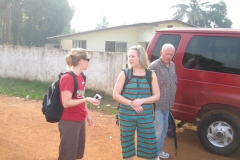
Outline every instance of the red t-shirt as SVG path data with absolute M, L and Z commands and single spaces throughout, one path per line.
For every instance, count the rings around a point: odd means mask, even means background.
M 82 103 L 78 105 L 77 106 L 68 108 L 64 108 L 63 112 L 62 113 L 61 120 L 72 121 L 84 121 L 86 117 L 86 113 L 87 113 L 85 106 L 85 103 Z M 74 90 L 74 80 L 71 74 L 65 74 L 61 77 L 60 84 L 60 100 L 62 105 L 62 101 L 61 92 L 66 90 L 71 92 L 72 94 Z M 85 90 L 85 85 L 84 80 L 81 74 L 78 76 L 76 75 L 78 82 L 78 88 L 77 92 L 73 97 L 73 99 L 82 99 L 84 98 Z

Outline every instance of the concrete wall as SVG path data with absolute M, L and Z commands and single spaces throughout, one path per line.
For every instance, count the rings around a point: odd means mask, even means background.
M 28 80 L 35 80 L 52 82 L 58 79 L 57 75 L 61 72 L 65 72 L 66 70 L 65 60 L 64 58 L 68 51 L 60 49 L 52 49 L 33 47 L 29 47 L 0 45 L 0 77 L 21 79 Z M 87 88 L 92 89 L 98 91 L 103 91 L 108 94 L 111 94 L 118 75 L 125 66 L 126 62 L 126 53 L 120 53 L 98 52 L 89 52 L 89 56 L 91 59 L 87 70 L 83 72 L 87 75 Z

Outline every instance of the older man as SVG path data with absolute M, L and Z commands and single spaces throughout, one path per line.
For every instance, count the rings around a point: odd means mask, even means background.
M 160 96 L 161 94 L 160 100 L 155 103 L 155 116 L 154 123 L 157 141 L 157 142 L 158 156 L 159 154 L 158 160 L 160 160 L 160 158 L 169 158 L 169 154 L 163 151 L 162 150 L 162 149 L 168 128 L 168 118 L 170 110 L 173 106 L 175 98 L 177 79 L 174 63 L 171 61 L 173 57 L 175 52 L 175 47 L 171 44 L 164 44 L 160 52 L 160 58 L 152 62 L 149 66 L 150 69 L 155 71 L 156 74 L 158 78 L 158 81 L 160 89 Z

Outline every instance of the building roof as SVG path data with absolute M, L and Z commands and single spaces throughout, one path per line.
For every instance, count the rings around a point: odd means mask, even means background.
M 99 32 L 109 30 L 111 30 L 125 28 L 140 26 L 158 26 L 159 24 L 170 23 L 174 22 L 178 23 L 191 27 L 198 27 L 178 20 L 163 20 L 165 21 L 160 21 L 145 23 L 147 22 L 141 23 L 132 24 L 128 25 L 124 25 L 112 27 L 110 27 L 102 29 L 96 29 L 87 31 L 79 32 L 71 34 L 60 35 L 58 36 L 49 37 L 46 39 L 51 40 L 55 40 L 63 38 L 65 38 L 73 36 L 81 35 L 89 33 Z

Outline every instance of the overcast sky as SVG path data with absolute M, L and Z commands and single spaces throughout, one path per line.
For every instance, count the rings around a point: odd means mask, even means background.
M 76 10 L 73 18 L 71 22 L 71 27 L 76 29 L 79 31 L 94 30 L 98 23 L 102 22 L 103 16 L 106 16 L 110 27 L 113 26 L 146 22 L 152 22 L 156 21 L 169 20 L 173 17 L 174 9 L 168 9 L 175 4 L 179 4 L 180 0 L 68 0 L 71 6 L 74 6 Z M 233 23 L 232 28 L 240 29 L 240 9 L 237 0 L 223 0 L 227 6 L 227 16 Z M 216 3 L 221 0 L 209 0 L 210 3 Z

